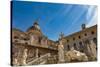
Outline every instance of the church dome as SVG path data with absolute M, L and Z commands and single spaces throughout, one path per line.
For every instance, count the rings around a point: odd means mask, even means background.
M 37 21 L 36 20 L 33 24 L 33 26 L 29 27 L 27 30 L 28 33 L 39 35 L 42 35 L 42 33 L 40 29 L 39 25 Z
M 40 30 L 40 28 L 38 22 L 35 21 L 33 25 L 34 26 L 29 27 L 27 31 L 30 30 Z

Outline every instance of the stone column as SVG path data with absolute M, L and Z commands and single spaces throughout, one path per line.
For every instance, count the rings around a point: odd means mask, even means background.
M 64 58 L 64 48 L 62 42 L 63 41 L 60 41 L 58 47 L 58 61 L 59 59 L 58 63 L 63 63 L 65 61 Z
M 37 47 L 36 50 L 36 58 L 40 57 L 38 55 L 38 53 L 39 51 Z
M 21 58 L 23 58 L 22 63 L 24 65 L 26 65 L 27 53 L 28 49 L 24 49 L 23 53 L 23 57 Z

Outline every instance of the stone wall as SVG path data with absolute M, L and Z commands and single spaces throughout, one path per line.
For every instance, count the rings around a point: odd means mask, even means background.
M 80 51 L 81 52 L 86 53 L 86 55 L 90 57 L 90 56 L 95 55 L 94 57 L 96 58 L 96 53 L 97 55 L 96 51 L 97 53 L 97 26 L 92 26 L 94 27 L 87 28 L 78 32 L 68 36 L 63 39 L 63 42 L 65 51 L 69 51 L 72 47 L 76 50 Z

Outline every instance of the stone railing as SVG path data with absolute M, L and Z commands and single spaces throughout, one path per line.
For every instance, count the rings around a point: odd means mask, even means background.
M 48 58 L 50 57 L 50 53 L 46 53 L 48 54 L 42 55 L 42 56 L 31 61 L 26 64 L 28 65 L 32 65 L 41 64 L 45 64 L 46 63 Z
M 58 55 L 53 55 L 49 57 L 47 63 L 48 64 L 57 64 L 58 62 Z
M 34 58 L 27 59 L 26 63 L 28 63 L 36 59 L 36 57 L 32 57 Z

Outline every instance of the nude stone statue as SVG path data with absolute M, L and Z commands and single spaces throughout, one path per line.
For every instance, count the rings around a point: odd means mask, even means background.
M 64 48 L 62 44 L 62 41 L 60 41 L 58 47 L 58 55 L 59 63 L 63 63 L 64 61 Z
M 17 58 L 15 58 L 13 62 L 14 66 L 18 66 L 19 64 Z
M 24 49 L 23 55 L 23 59 L 22 64 L 25 65 L 26 65 L 27 53 L 28 49 Z

